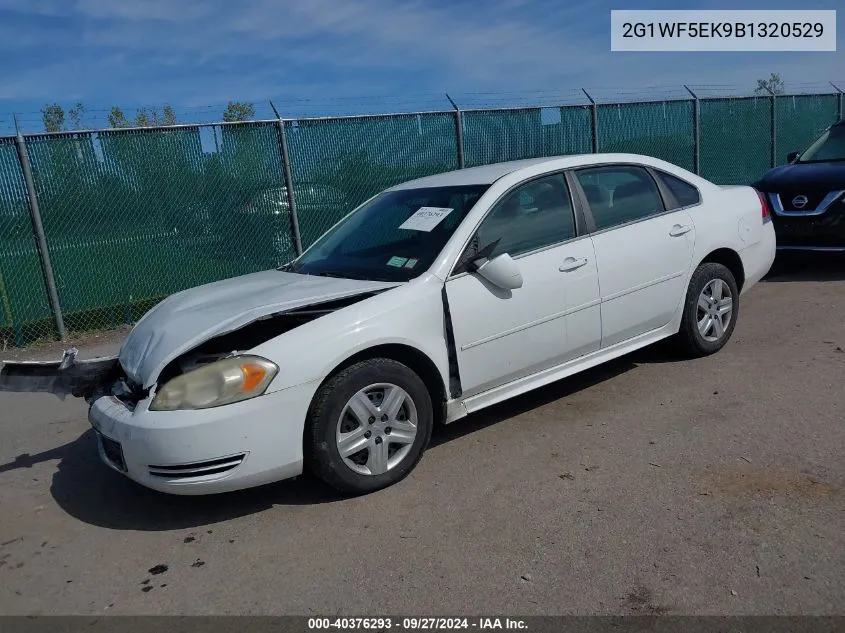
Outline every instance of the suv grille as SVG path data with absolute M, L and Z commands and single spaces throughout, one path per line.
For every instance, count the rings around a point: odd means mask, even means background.
M 798 216 L 815 216 L 824 214 L 833 204 L 842 199 L 845 194 L 845 190 L 835 190 L 830 192 L 812 193 L 789 191 L 783 191 L 779 193 L 769 193 L 768 197 L 775 215 Z
M 802 191 L 789 191 L 780 193 L 780 198 L 783 209 L 787 211 L 811 211 L 816 209 L 828 192 L 817 193 Z M 802 201 L 806 199 L 806 203 Z

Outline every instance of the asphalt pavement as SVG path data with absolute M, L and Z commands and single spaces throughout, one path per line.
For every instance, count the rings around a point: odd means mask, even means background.
M 348 615 L 591 614 L 843 614 L 845 588 L 845 257 L 779 259 L 773 274 L 744 296 L 733 340 L 718 354 L 701 360 L 678 360 L 665 345 L 650 348 L 441 428 L 418 468 L 401 484 L 365 497 L 343 500 L 309 477 L 219 497 L 173 497 L 146 490 L 107 469 L 98 459 L 82 401 L 37 394 L 0 394 L 0 614 L 279 614 Z M 115 351 L 123 332 L 87 337 L 80 345 L 83 357 Z M 5 357 L 57 358 L 58 346 L 10 352 Z

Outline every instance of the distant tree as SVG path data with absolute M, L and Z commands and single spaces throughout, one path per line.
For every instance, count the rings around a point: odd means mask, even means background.
M 161 120 L 161 125 L 168 126 L 177 124 L 176 116 L 173 107 L 169 105 L 165 105 L 163 108 Z
M 151 117 L 146 108 L 140 108 L 136 115 L 135 122 L 135 126 L 140 127 L 148 127 L 152 125 Z
M 73 129 L 77 130 L 84 129 L 83 121 L 85 113 L 85 106 L 81 102 L 77 102 L 69 111 L 68 113 Z
M 150 127 L 175 125 L 177 121 L 174 109 L 169 105 L 165 105 L 160 113 L 156 107 L 146 108 L 142 108 L 138 110 L 135 120 L 136 127 Z
M 245 121 L 255 117 L 255 109 L 253 103 L 230 101 L 222 115 L 225 122 Z
M 121 108 L 117 106 L 113 106 L 110 111 L 107 117 L 110 127 L 115 128 L 122 128 L 129 127 L 129 123 L 124 114 Z
M 755 94 L 782 94 L 784 91 L 784 83 L 779 73 L 772 73 L 768 79 L 757 79 L 757 86 L 755 89 Z
M 59 132 L 64 128 L 65 114 L 63 108 L 58 104 L 55 103 L 47 106 L 42 110 L 42 120 L 46 132 Z

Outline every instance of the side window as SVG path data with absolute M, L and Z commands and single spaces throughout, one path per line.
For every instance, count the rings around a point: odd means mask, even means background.
M 572 204 L 567 185 L 562 173 L 531 181 L 515 189 L 498 202 L 480 225 L 470 248 L 484 249 L 495 242 L 499 242 L 487 256 L 491 258 L 504 253 L 514 257 L 527 252 L 555 244 L 575 237 L 576 233 Z
M 672 208 L 678 208 L 690 206 L 700 203 L 700 195 L 696 187 L 685 181 L 679 178 L 664 172 L 657 172 L 658 176 L 665 186 L 671 191 L 678 203 L 678 206 Z
M 575 172 L 587 199 L 596 224 L 596 231 L 645 218 L 663 212 L 664 208 L 662 198 L 656 184 L 645 169 L 629 166 L 610 166 L 579 170 Z

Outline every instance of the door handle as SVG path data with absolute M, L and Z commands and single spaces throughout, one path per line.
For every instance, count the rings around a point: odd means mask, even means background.
M 567 272 L 575 270 L 587 264 L 588 261 L 587 258 L 575 258 L 569 257 L 564 260 L 564 262 L 559 268 L 559 272 Z
M 683 225 L 675 224 L 670 231 L 670 236 L 679 236 L 683 235 L 691 230 L 693 226 L 687 225 Z

